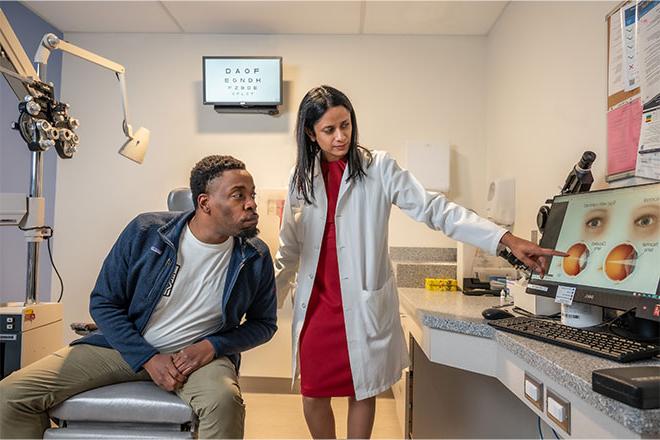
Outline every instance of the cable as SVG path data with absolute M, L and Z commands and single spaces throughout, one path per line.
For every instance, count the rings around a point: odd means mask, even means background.
M 646 342 L 657 343 L 659 339 L 654 337 L 646 338 L 637 336 L 623 326 L 618 323 L 629 314 L 636 310 L 636 307 L 633 307 L 603 323 L 590 327 L 593 329 L 597 329 L 605 327 L 607 332 L 614 334 L 616 336 L 638 342 Z
M 64 287 L 63 280 L 56 266 L 55 265 L 52 255 L 51 244 L 50 240 L 52 236 L 52 232 L 51 236 L 47 238 L 47 246 L 49 254 L 50 261 L 53 268 L 59 280 L 60 284 L 60 293 L 58 298 L 57 303 L 60 303 L 62 299 L 64 291 Z
M 53 227 L 48 226 L 44 226 L 25 228 L 19 226 L 19 229 L 23 231 L 40 230 L 48 230 L 44 234 L 44 238 L 46 239 L 48 252 L 51 265 L 55 272 L 59 280 L 60 284 L 60 293 L 58 298 L 57 303 L 60 303 L 62 299 L 64 291 L 64 287 L 63 280 L 54 262 L 52 255 L 52 251 L 50 241 L 54 233 Z
M 557 433 L 552 427 L 551 429 L 552 431 L 555 437 L 555 438 L 559 440 L 560 438 Z
M 612 324 L 621 319 L 626 315 L 630 313 L 636 309 L 636 306 L 625 311 L 621 314 L 612 318 L 609 320 L 594 326 L 591 328 L 596 328 L 607 327 L 608 331 L 610 331 Z
M 539 435 L 540 440 L 544 440 L 544 439 L 541 426 L 541 420 L 540 416 L 537 416 L 537 423 Z
M 490 308 L 503 308 L 508 307 L 514 305 L 514 303 L 513 302 L 509 302 L 507 303 L 493 306 Z
M 531 318 L 542 319 L 546 319 L 557 320 L 561 317 L 559 312 L 551 315 L 536 315 L 529 312 L 516 306 L 511 310 L 523 316 Z

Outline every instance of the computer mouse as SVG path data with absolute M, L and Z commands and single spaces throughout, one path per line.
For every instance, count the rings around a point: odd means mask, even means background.
M 488 308 L 482 311 L 482 315 L 485 319 L 489 320 L 493 320 L 514 317 L 512 313 L 500 308 Z

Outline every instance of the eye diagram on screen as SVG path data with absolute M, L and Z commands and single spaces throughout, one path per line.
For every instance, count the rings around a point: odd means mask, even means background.
M 658 184 L 636 188 L 632 187 L 556 197 L 553 223 L 561 226 L 553 232 L 555 238 L 548 245 L 558 250 L 566 252 L 567 256 L 553 258 L 547 274 L 548 279 L 561 283 L 585 285 L 640 294 L 656 295 L 660 262 L 660 193 Z
M 570 276 L 576 276 L 584 270 L 587 265 L 589 257 L 589 250 L 586 244 L 582 243 L 577 243 L 573 245 L 566 251 L 569 255 L 569 256 L 563 258 L 562 267 L 565 273 Z
M 632 213 L 631 232 L 632 237 L 639 240 L 653 240 L 658 238 L 658 219 L 660 216 L 660 203 L 648 203 L 635 208 Z
M 609 224 L 610 209 L 592 209 L 588 211 L 585 217 L 584 222 L 583 236 L 586 239 L 592 240 L 600 238 L 606 231 Z
M 633 245 L 628 243 L 624 243 L 613 248 L 608 254 L 605 260 L 604 271 L 607 277 L 611 280 L 617 282 L 622 281 L 632 274 L 635 268 L 638 257 L 638 254 Z

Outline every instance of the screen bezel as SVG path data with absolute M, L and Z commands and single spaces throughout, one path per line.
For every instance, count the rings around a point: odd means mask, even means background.
M 660 316 L 654 316 L 660 309 L 660 299 L 640 296 L 631 296 L 619 290 L 575 284 L 563 281 L 557 282 L 539 278 L 535 273 L 529 281 L 526 292 L 532 294 L 555 299 L 558 286 L 575 287 L 573 302 L 584 303 L 621 310 L 628 310 L 635 307 L 637 316 L 642 318 L 660 321 Z M 598 193 L 617 191 L 634 187 L 622 187 L 620 188 L 611 188 L 583 193 L 560 195 L 553 197 L 552 205 L 540 243 L 540 247 L 555 249 L 564 218 L 565 210 L 561 210 L 563 203 L 575 197 Z M 656 185 L 660 192 L 660 182 L 633 186 L 638 188 Z M 656 287 L 656 295 L 660 295 L 660 279 Z M 546 290 L 533 289 L 535 285 L 540 286 Z
M 242 107 L 246 108 L 255 107 L 269 107 L 281 105 L 283 101 L 283 77 L 282 56 L 202 56 L 203 84 L 203 95 L 202 97 L 204 105 L 211 105 L 225 107 Z M 259 101 L 207 101 L 207 88 L 206 65 L 206 60 L 212 60 L 214 59 L 237 60 L 248 60 L 252 59 L 271 60 L 277 60 L 279 65 L 279 100 L 267 102 Z

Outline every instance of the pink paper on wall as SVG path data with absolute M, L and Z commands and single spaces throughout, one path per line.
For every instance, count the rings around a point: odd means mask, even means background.
M 642 107 L 640 98 L 607 113 L 607 174 L 610 175 L 628 171 L 634 171 L 636 164 L 637 153 L 640 135 L 642 116 Z

